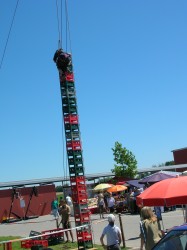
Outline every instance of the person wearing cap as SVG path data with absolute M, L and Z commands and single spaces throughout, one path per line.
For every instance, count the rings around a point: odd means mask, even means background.
M 120 244 L 122 239 L 121 234 L 121 230 L 114 224 L 115 220 L 115 216 L 113 214 L 109 214 L 108 216 L 108 220 L 109 224 L 104 228 L 102 234 L 100 238 L 100 241 L 104 249 L 111 250 L 120 250 Z M 104 238 L 105 234 L 107 238 L 107 245 L 104 244 Z

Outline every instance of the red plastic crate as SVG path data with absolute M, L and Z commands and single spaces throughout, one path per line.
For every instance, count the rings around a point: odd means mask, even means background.
M 75 187 L 79 189 L 82 189 L 80 188 L 84 189 L 85 186 L 86 188 L 86 184 L 83 180 L 83 182 L 79 182 L 75 183 L 76 182 L 73 183 L 72 181 L 72 186 L 70 187 L 74 189 Z M 83 176 L 78 176 L 81 177 Z
M 83 204 L 87 204 L 87 198 L 88 198 L 87 194 L 72 194 L 72 200 L 76 203 Z
M 82 225 L 86 223 L 87 224 L 89 224 L 90 220 L 86 219 L 75 219 L 76 226 L 77 225 Z
M 64 229 L 60 228 L 57 228 L 57 229 L 50 230 L 42 231 L 42 234 L 46 234 L 47 235 L 43 235 L 42 238 L 43 239 L 49 240 L 47 239 L 51 238 L 56 238 L 63 237 L 64 236 L 64 232 L 58 232 Z M 49 233 L 51 234 L 48 234 Z
M 87 199 L 88 197 L 86 190 L 85 189 L 83 190 L 79 190 L 72 192 L 72 197 L 78 198 L 81 199 Z
M 64 116 L 64 120 L 65 124 L 78 124 L 78 116 L 76 115 L 67 115 L 69 116 Z
M 82 207 L 80 206 L 84 206 L 88 204 L 82 204 L 84 205 L 80 204 L 76 207 L 75 205 L 74 210 L 74 215 L 78 214 L 77 215 L 79 214 L 79 216 L 81 212 L 81 214 L 84 213 L 89 213 L 89 216 L 91 214 L 89 208 L 87 207 Z
M 83 185 L 75 185 L 71 186 L 72 193 L 75 193 L 80 191 L 81 192 L 86 192 L 86 186 L 82 184 Z
M 81 144 L 81 142 L 79 141 L 70 141 L 66 143 L 68 151 L 69 150 L 81 150 L 82 149 Z
M 0 244 L 0 246 L 3 246 L 3 249 L 6 250 L 12 250 L 12 242 L 6 242 L 8 243 L 4 243 Z
M 75 188 L 76 187 L 72 188 L 72 193 L 75 195 L 87 195 L 86 186 L 83 187 L 75 189 Z
M 30 248 L 33 246 L 38 245 L 42 245 L 44 247 L 48 247 L 48 241 L 46 240 L 25 240 L 21 241 L 21 248 L 27 248 L 25 249 Z
M 92 240 L 92 234 L 86 231 L 77 231 L 77 239 L 78 241 L 87 240 Z
M 74 74 L 72 73 L 65 73 L 66 81 L 70 82 L 74 82 Z
M 76 214 L 75 215 L 75 222 L 81 224 L 86 222 L 87 224 L 90 220 L 90 213 L 86 212 L 88 213 Z
M 85 177 L 83 176 L 79 176 L 75 177 L 70 177 L 71 183 L 73 183 L 73 182 L 77 184 L 85 184 L 86 185 L 85 181 L 86 181 Z
M 88 221 L 90 217 L 90 213 L 88 212 L 84 212 L 86 213 L 77 214 L 75 215 L 75 219 L 82 219 L 80 220 L 88 219 Z

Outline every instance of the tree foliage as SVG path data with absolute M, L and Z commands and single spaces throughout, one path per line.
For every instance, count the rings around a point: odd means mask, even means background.
M 156 165 L 157 164 L 153 165 L 151 166 L 153 167 L 161 167 L 168 166 L 175 165 L 175 162 L 173 161 L 167 161 L 167 162 Z
M 122 147 L 122 144 L 118 142 L 115 142 L 115 146 L 112 149 L 114 157 L 114 162 L 115 160 L 116 164 L 114 164 L 114 169 L 110 170 L 118 177 L 126 177 L 133 178 L 136 176 L 137 172 L 137 162 L 135 157 L 132 152 L 127 149 L 124 147 Z
M 56 186 L 55 188 L 56 192 L 63 192 L 63 187 L 61 186 Z
M 175 162 L 173 161 L 167 161 L 166 163 L 165 161 L 165 166 L 168 166 L 175 165 Z

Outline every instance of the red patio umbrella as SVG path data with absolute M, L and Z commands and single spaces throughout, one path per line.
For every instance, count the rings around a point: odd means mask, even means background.
M 187 204 L 187 176 L 183 176 L 179 177 L 180 176 L 177 177 L 164 180 L 163 180 L 154 184 L 141 193 L 140 195 L 136 197 L 136 201 L 137 205 L 144 206 L 171 206 L 178 205 Z

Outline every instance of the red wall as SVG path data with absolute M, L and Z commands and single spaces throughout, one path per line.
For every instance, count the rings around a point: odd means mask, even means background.
M 51 202 L 56 196 L 55 185 L 47 185 L 45 186 L 36 186 L 36 187 L 38 191 L 38 196 L 33 195 L 30 204 L 28 211 L 26 215 L 29 216 L 37 216 L 46 215 L 50 213 L 51 211 Z M 24 217 L 27 209 L 30 197 L 30 195 L 32 191 L 32 187 L 26 187 L 22 188 L 16 188 L 16 192 L 19 192 L 19 196 L 18 198 L 14 198 L 12 209 L 13 214 L 12 212 L 10 216 L 10 217 L 17 218 L 13 213 L 21 217 Z M 12 197 L 13 189 L 8 189 L 6 190 L 0 190 L 0 221 L 1 223 L 3 219 L 8 218 L 12 200 Z M 20 205 L 20 197 L 22 197 L 25 202 L 25 206 L 23 209 Z
M 174 161 L 176 165 L 181 164 L 187 164 L 187 148 L 184 149 L 173 151 Z

